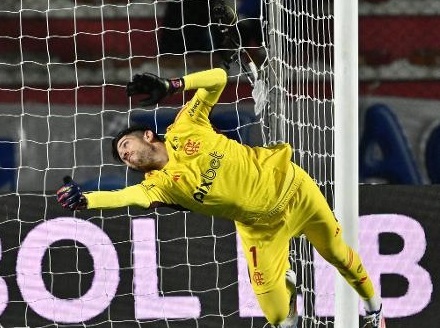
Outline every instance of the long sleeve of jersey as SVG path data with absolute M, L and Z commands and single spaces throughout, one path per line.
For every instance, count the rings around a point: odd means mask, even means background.
M 139 185 L 130 186 L 120 190 L 112 191 L 98 191 L 84 194 L 87 200 L 87 208 L 92 209 L 105 209 L 118 208 L 133 205 L 142 206 L 140 207 L 148 208 L 151 204 L 151 200 L 147 196 L 144 188 L 141 184 L 137 184 Z
M 226 72 L 222 69 L 218 68 L 213 69 L 194 73 L 184 76 L 183 78 L 185 82 L 185 90 L 191 90 L 198 89 L 196 94 L 200 100 L 204 101 L 208 105 L 212 107 L 218 100 L 226 84 L 227 80 L 227 76 Z
M 183 115 L 188 117 L 192 121 L 199 124 L 207 121 L 212 107 L 217 103 L 227 82 L 227 73 L 222 69 L 216 68 L 214 69 L 208 70 L 190 74 L 183 77 L 185 84 L 185 90 L 192 90 L 197 89 L 197 90 L 193 98 L 187 102 L 177 116 L 176 121 Z

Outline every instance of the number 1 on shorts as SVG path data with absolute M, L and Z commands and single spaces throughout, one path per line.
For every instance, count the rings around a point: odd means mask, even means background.
M 256 246 L 251 246 L 249 250 L 252 254 L 253 262 L 254 267 L 257 267 L 257 251 Z

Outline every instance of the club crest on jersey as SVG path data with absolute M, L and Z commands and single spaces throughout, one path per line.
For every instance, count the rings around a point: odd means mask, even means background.
M 201 183 L 196 187 L 196 191 L 193 194 L 193 198 L 198 202 L 203 204 L 205 196 L 209 193 L 213 182 L 217 175 L 217 171 L 221 164 L 221 160 L 224 155 L 222 154 L 218 154 L 216 151 L 209 153 L 211 158 L 209 164 L 209 168 L 205 172 L 201 173 Z
M 195 154 L 199 151 L 200 147 L 200 142 L 194 141 L 193 141 L 190 139 L 188 139 L 184 145 L 183 149 L 186 154 L 190 156 Z
M 252 279 L 257 286 L 260 286 L 265 284 L 265 279 L 264 281 L 263 273 L 262 273 L 258 271 L 254 271 L 253 276 L 252 274 Z

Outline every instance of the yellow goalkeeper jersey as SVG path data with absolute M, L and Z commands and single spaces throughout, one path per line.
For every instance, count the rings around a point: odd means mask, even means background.
M 85 194 L 89 208 L 113 208 L 131 205 L 138 205 L 146 208 L 170 205 L 179 205 L 189 210 L 208 215 L 220 216 L 244 223 L 269 217 L 281 211 L 295 191 L 292 185 L 295 173 L 294 166 L 291 160 L 292 150 L 289 144 L 280 144 L 273 147 L 249 147 L 216 132 L 210 123 L 209 116 L 212 108 L 218 100 L 227 82 L 226 73 L 221 69 L 214 69 L 184 76 L 185 90 L 197 89 L 195 95 L 179 112 L 173 124 L 168 127 L 165 136 L 165 143 L 169 158 L 169 161 L 164 168 L 147 173 L 144 180 L 139 184 L 115 191 L 102 191 Z

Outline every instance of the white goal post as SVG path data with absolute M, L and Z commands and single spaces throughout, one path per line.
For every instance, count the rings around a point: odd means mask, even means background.
M 359 203 L 358 195 L 359 191 L 358 153 L 359 149 L 358 140 L 358 113 L 359 109 L 358 96 L 358 1 L 338 0 L 334 2 L 335 58 L 335 92 L 335 156 L 336 160 L 335 169 L 335 214 L 344 229 L 344 235 L 347 242 L 354 250 L 358 249 Z M 359 297 L 351 287 L 344 281 L 342 277 L 338 276 L 336 283 L 335 328 L 354 327 L 359 327 Z

